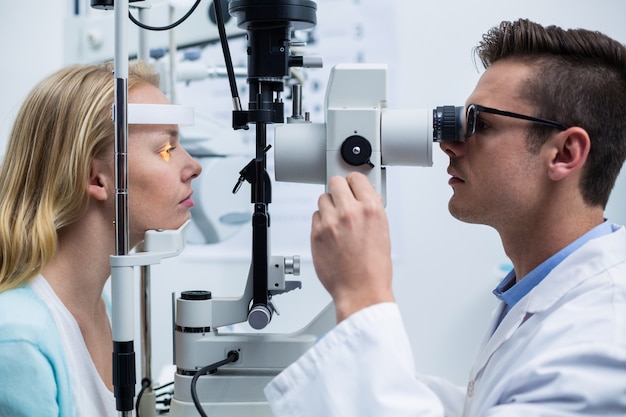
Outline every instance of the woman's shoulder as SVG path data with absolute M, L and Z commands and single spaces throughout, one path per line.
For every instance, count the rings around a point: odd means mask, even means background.
M 31 287 L 27 286 L 0 292 L 0 383 L 3 388 L 0 392 L 0 416 L 29 416 L 33 415 L 44 416 L 73 416 L 73 404 L 69 376 L 66 366 L 60 336 L 49 308 Z
M 49 309 L 30 286 L 25 286 L 8 290 L 0 293 L 0 341 L 12 340 L 18 338 L 22 340 L 37 344 L 50 340 L 52 333 L 57 333 L 56 327 Z

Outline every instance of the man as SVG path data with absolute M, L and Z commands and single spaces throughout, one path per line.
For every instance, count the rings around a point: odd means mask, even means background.
M 486 34 L 476 51 L 486 69 L 466 104 L 465 141 L 441 143 L 441 148 L 449 157 L 449 183 L 455 192 L 449 202 L 450 214 L 463 221 L 495 227 L 515 268 L 493 292 L 501 299 L 485 342 L 478 354 L 465 389 L 456 388 L 442 379 L 414 376 L 411 350 L 391 289 L 392 271 L 387 221 L 381 202 L 364 175 L 330 178 L 328 192 L 319 198 L 319 209 L 313 216 L 312 249 L 316 272 L 335 302 L 338 325 L 265 389 L 275 416 L 438 416 L 626 416 L 626 230 L 605 220 L 603 214 L 609 195 L 626 156 L 626 47 L 602 34 L 583 30 L 564 30 L 523 20 L 503 23 Z

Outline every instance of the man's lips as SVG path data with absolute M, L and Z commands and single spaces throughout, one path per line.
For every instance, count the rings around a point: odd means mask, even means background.
M 463 183 L 464 181 L 461 177 L 460 178 L 454 169 L 448 168 L 447 172 L 451 177 L 448 182 L 449 185 L 451 185 L 459 183 Z

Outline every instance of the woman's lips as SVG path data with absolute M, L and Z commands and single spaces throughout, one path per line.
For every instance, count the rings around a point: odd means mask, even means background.
M 182 200 L 179 204 L 180 204 L 188 208 L 190 208 L 194 206 L 194 201 L 191 197 L 191 195 L 188 196 L 188 197 Z

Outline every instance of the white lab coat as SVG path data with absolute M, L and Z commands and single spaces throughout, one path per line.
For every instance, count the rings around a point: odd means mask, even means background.
M 397 306 L 392 303 L 379 304 L 360 311 L 339 324 L 303 356 L 274 379 L 266 388 L 265 393 L 276 417 L 409 417 L 507 417 L 626 416 L 626 230 L 622 227 L 614 233 L 589 241 L 559 264 L 548 276 L 510 310 L 500 325 L 494 330 L 502 305 L 494 313 L 494 320 L 476 359 L 466 388 L 455 387 L 444 380 L 414 375 L 413 357 Z

